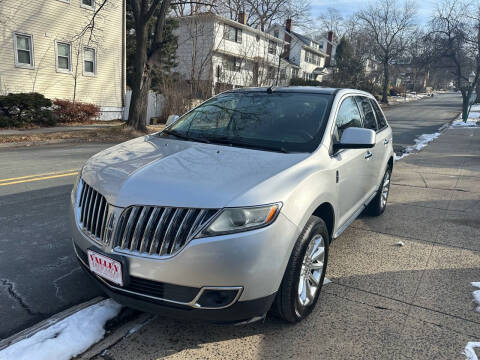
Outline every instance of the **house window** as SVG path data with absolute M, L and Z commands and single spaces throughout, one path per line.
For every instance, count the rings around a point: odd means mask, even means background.
M 269 40 L 268 49 L 268 53 L 271 54 L 275 55 L 276 53 L 276 42 L 272 40 Z
M 277 29 L 275 30 L 274 31 L 274 37 L 279 38 L 279 30 Z
M 33 68 L 34 64 L 33 59 L 33 48 L 32 41 L 33 39 L 31 35 L 19 34 L 15 33 L 14 36 L 15 58 L 15 66 L 22 67 Z
M 294 78 L 298 78 L 299 76 L 299 69 L 295 68 L 293 69 L 292 70 L 292 77 Z
M 96 53 L 95 49 L 91 48 L 84 48 L 84 73 L 87 75 L 94 75 L 96 72 Z
M 267 79 L 272 80 L 274 80 L 276 76 L 276 68 L 271 66 L 269 66 L 267 72 Z
M 228 70 L 238 72 L 241 70 L 242 61 L 243 60 L 237 57 L 230 56 L 228 57 L 227 58 L 227 64 L 226 62 L 227 68 Z
M 239 43 L 242 43 L 242 30 L 238 28 L 228 25 L 225 24 L 224 35 L 224 39 L 232 41 Z
M 81 6 L 86 8 L 93 9 L 95 4 L 94 0 L 81 0 Z
M 66 72 L 70 72 L 71 68 L 71 48 L 70 44 L 67 43 L 57 42 L 57 70 L 60 71 Z

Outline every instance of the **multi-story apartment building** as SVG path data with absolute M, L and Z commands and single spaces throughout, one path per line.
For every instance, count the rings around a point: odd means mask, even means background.
M 93 32 L 85 28 L 90 24 L 97 7 L 104 2 L 97 0 L 0 0 L 0 93 L 38 92 L 51 99 L 67 99 L 97 104 L 101 107 L 103 119 L 121 119 L 124 104 L 125 80 L 125 0 L 110 0 L 95 16 Z
M 287 19 L 285 27 L 278 24 L 273 25 L 267 32 L 277 38 L 282 39 L 287 43 L 283 56 L 287 61 L 295 66 L 292 70 L 292 77 L 302 78 L 306 80 L 316 80 L 321 81 L 326 72 L 326 61 L 329 56 L 326 51 L 327 44 L 313 40 L 311 37 L 292 31 L 292 19 Z
M 239 14 L 239 21 L 235 21 L 210 13 L 204 13 L 196 15 L 177 18 L 179 26 L 173 31 L 177 38 L 178 47 L 176 53 L 177 66 L 174 70 L 184 76 L 186 80 L 196 83 L 201 90 L 207 95 L 235 87 L 256 86 L 285 85 L 290 77 L 291 68 L 281 58 L 285 42 L 269 34 L 247 26 L 245 14 Z

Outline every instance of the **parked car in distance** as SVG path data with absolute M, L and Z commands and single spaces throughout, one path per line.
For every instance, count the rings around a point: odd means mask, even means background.
M 394 159 L 391 130 L 380 107 L 372 95 L 358 90 L 309 87 L 281 87 L 232 90 L 215 96 L 179 118 L 173 117 L 165 130 L 120 144 L 96 154 L 86 162 L 73 189 L 71 200 L 71 219 L 74 249 L 82 267 L 107 294 L 120 303 L 137 309 L 175 316 L 204 319 L 216 322 L 246 323 L 263 318 L 269 310 L 289 322 L 298 322 L 310 313 L 316 304 L 324 281 L 331 240 L 336 239 L 363 210 L 375 216 L 383 213 L 387 202 Z

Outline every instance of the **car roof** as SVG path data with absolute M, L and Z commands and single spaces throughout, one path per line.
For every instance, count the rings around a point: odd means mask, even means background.
M 329 95 L 333 95 L 351 93 L 359 94 L 368 96 L 372 98 L 372 95 L 366 92 L 359 90 L 354 89 L 338 88 L 333 88 L 314 86 L 287 86 L 277 87 L 274 86 L 270 87 L 253 87 L 239 88 L 227 91 L 225 93 L 258 92 L 265 92 L 269 91 L 276 92 L 301 93 L 312 93 Z

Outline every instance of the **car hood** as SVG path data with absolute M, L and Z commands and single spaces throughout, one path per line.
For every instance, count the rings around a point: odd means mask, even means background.
M 82 172 L 82 178 L 91 186 L 104 195 L 110 204 L 122 207 L 133 205 L 156 205 L 178 207 L 207 208 L 220 208 L 226 206 L 235 199 L 259 184 L 280 173 L 307 158 L 310 154 L 298 153 L 288 154 L 209 144 L 161 138 L 155 135 L 149 135 L 114 146 L 95 155 L 87 161 Z M 256 199 L 259 205 L 263 199 Z M 266 198 L 272 198 L 270 193 Z

